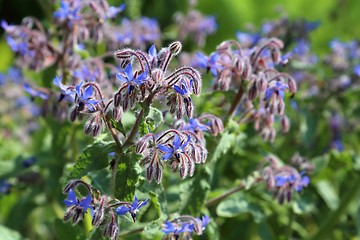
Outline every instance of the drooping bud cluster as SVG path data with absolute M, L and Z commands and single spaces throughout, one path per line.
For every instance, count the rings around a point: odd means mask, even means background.
M 136 215 L 139 210 L 148 203 L 148 199 L 140 202 L 134 194 L 134 203 L 122 202 L 116 199 L 113 199 L 105 195 L 102 195 L 90 185 L 81 180 L 72 180 L 64 188 L 63 192 L 68 194 L 68 196 L 64 203 L 67 207 L 64 217 L 64 221 L 68 221 L 72 218 L 72 223 L 75 224 L 84 219 L 85 214 L 89 211 L 92 219 L 92 224 L 95 228 L 99 227 L 103 228 L 102 237 L 108 237 L 112 240 L 118 239 L 119 227 L 115 212 L 120 216 L 129 213 L 133 219 L 134 223 L 136 220 Z M 78 198 L 75 191 L 78 186 L 82 185 L 88 190 L 88 196 Z
M 183 179 L 187 176 L 191 176 L 194 174 L 195 164 L 201 164 L 205 163 L 207 155 L 207 151 L 205 147 L 205 140 L 199 137 L 194 133 L 190 131 L 180 131 L 171 129 L 156 135 L 151 133 L 146 135 L 139 140 L 136 146 L 136 152 L 145 155 L 141 163 L 146 167 L 146 176 L 149 181 L 155 180 L 158 184 L 161 182 L 163 174 L 164 162 L 170 166 L 173 172 L 179 170 L 180 175 Z
M 177 240 L 184 239 L 191 240 L 193 234 L 198 235 L 202 235 L 204 230 L 209 223 L 211 218 L 207 217 L 209 216 L 203 215 L 201 219 L 199 218 L 195 218 L 191 216 L 184 215 L 170 221 L 166 221 L 162 230 L 166 235 L 163 239 L 170 240 Z
M 167 105 L 170 106 L 170 112 L 180 118 L 185 114 L 191 119 L 194 107 L 191 98 L 191 94 L 199 95 L 201 86 L 201 77 L 199 73 L 191 67 L 182 67 L 176 70 L 171 73 L 167 73 L 168 67 L 172 57 L 178 54 L 181 50 L 181 42 L 173 42 L 166 48 L 162 48 L 158 53 L 154 45 L 149 49 L 148 53 L 139 50 L 125 49 L 119 50 L 115 52 L 115 56 L 120 59 L 121 63 L 125 70 L 117 74 L 117 79 L 122 83 L 114 96 L 114 108 L 120 107 L 125 111 L 134 107 L 137 102 L 148 101 L 165 96 L 167 96 L 168 101 Z M 141 69 L 135 70 L 133 60 L 134 59 Z
M 4 19 L 1 23 L 1 27 L 5 30 L 7 43 L 15 54 L 16 53 L 19 57 L 17 59 L 19 66 L 27 66 L 31 69 L 35 70 L 39 70 L 47 67 L 55 63 L 56 60 L 59 53 L 49 42 L 47 34 L 44 29 L 40 22 L 36 18 L 28 17 L 24 18 L 21 25 L 9 25 Z
M 175 16 L 175 20 L 179 23 L 178 37 L 180 40 L 184 40 L 187 38 L 191 38 L 194 43 L 198 46 L 204 46 L 207 35 L 212 34 L 217 30 L 217 24 L 214 16 L 205 16 L 197 10 L 190 10 L 185 16 L 181 13 L 177 13 Z
M 297 91 L 296 82 L 289 74 L 278 72 L 274 67 L 281 62 L 281 54 L 280 50 L 283 46 L 283 42 L 278 39 L 273 38 L 260 41 L 258 45 L 250 49 L 241 47 L 239 43 L 235 41 L 226 41 L 222 43 L 217 47 L 217 51 L 213 53 L 208 57 L 198 52 L 193 65 L 210 71 L 215 79 L 214 88 L 226 91 L 233 87 L 238 88 L 238 98 L 233 104 L 230 112 L 232 115 L 239 104 L 243 110 L 243 115 L 240 121 L 255 120 L 255 129 L 260 132 L 265 140 L 273 141 L 276 134 L 274 123 L 275 116 L 280 115 L 283 133 L 289 130 L 289 122 L 284 113 L 285 104 L 284 101 L 285 92 L 289 92 L 293 94 Z
M 311 171 L 313 168 L 312 164 L 309 163 L 296 153 L 291 160 L 293 166 L 287 165 L 283 165 L 277 157 L 273 156 L 267 156 L 261 165 L 261 173 L 262 179 L 266 182 L 268 190 L 272 192 L 275 198 L 282 204 L 287 201 L 289 202 L 292 200 L 294 192 L 298 192 L 302 191 L 304 187 L 307 187 L 310 181 L 309 177 L 304 173 Z M 300 173 L 297 169 L 301 169 Z

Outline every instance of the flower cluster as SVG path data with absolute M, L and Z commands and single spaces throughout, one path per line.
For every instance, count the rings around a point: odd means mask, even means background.
M 273 156 L 267 156 L 261 166 L 261 174 L 262 178 L 267 184 L 268 189 L 273 193 L 274 197 L 278 199 L 279 203 L 282 204 L 286 201 L 291 202 L 294 192 L 298 192 L 302 191 L 304 187 L 307 187 L 310 181 L 309 177 L 304 173 L 313 170 L 313 165 L 304 160 L 304 159 L 296 153 L 291 160 L 292 166 L 288 165 L 283 165 L 277 157 Z M 300 169 L 303 171 L 300 172 L 296 169 Z
M 250 120 L 255 122 L 255 129 L 260 132 L 264 140 L 268 140 L 273 141 L 276 135 L 274 124 L 275 116 L 279 116 L 281 123 L 283 132 L 287 132 L 289 128 L 289 121 L 284 112 L 285 105 L 284 100 L 285 92 L 289 92 L 294 95 L 297 90 L 296 82 L 289 74 L 278 72 L 274 67 L 281 62 L 281 54 L 280 50 L 283 46 L 283 42 L 278 39 L 272 38 L 270 39 L 263 39 L 256 45 L 250 49 L 241 47 L 240 43 L 233 41 L 226 41 L 222 43 L 217 47 L 217 51 L 213 53 L 208 57 L 202 54 L 198 54 L 194 62 L 194 66 L 198 66 L 211 71 L 214 78 L 214 90 L 219 89 L 227 92 L 231 88 L 238 88 L 238 95 L 230 109 L 230 114 L 234 113 L 237 106 L 241 107 L 243 113 L 240 122 L 248 121 Z
M 195 44 L 199 46 L 204 46 L 207 35 L 211 34 L 215 32 L 217 28 L 217 24 L 214 16 L 205 16 L 197 10 L 191 10 L 185 16 L 181 13 L 175 14 L 175 19 L 179 24 L 178 36 L 180 40 L 184 40 L 189 37 L 190 37 Z
M 100 193 L 90 185 L 80 180 L 72 180 L 65 186 L 64 191 L 68 196 L 64 203 L 67 207 L 64 217 L 64 221 L 68 221 L 72 218 L 72 223 L 75 224 L 82 220 L 88 211 L 91 215 L 93 227 L 102 227 L 103 231 L 102 233 L 103 237 L 108 237 L 112 240 L 118 239 L 119 228 L 117 219 L 114 212 L 121 216 L 129 213 L 135 223 L 138 211 L 147 204 L 149 200 L 139 201 L 135 195 L 133 203 L 120 201 L 116 199 L 113 199 L 105 195 L 100 195 Z M 84 197 L 78 198 L 75 192 L 75 188 L 81 185 L 83 186 L 88 190 L 88 194 Z
M 162 230 L 162 231 L 167 235 L 163 238 L 168 240 L 177 239 L 192 239 L 192 234 L 201 235 L 210 221 L 209 217 L 205 215 L 203 215 L 201 219 L 199 218 L 195 218 L 191 216 L 184 215 L 170 221 L 166 221 Z

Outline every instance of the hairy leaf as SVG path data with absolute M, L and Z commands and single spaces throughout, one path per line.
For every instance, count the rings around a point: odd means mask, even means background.
M 89 172 L 99 170 L 109 165 L 108 159 L 107 157 L 109 153 L 115 150 L 115 146 L 114 142 L 98 141 L 86 147 L 82 152 L 76 161 L 74 166 L 69 174 L 70 179 L 76 178 L 80 178 L 85 175 Z

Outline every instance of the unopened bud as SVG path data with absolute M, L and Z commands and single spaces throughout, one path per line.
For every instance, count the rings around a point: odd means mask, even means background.
M 174 55 L 178 55 L 181 52 L 182 46 L 181 42 L 177 41 L 174 42 L 169 45 L 170 52 Z

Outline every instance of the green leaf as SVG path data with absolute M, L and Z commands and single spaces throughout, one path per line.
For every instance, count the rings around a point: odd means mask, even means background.
M 114 128 L 123 134 L 124 138 L 125 136 L 126 138 L 127 132 L 121 121 L 116 121 L 113 119 L 110 120 L 110 121 L 113 128 Z
M 141 169 L 138 163 L 142 156 L 132 152 L 127 154 L 123 154 L 119 160 L 118 169 L 116 176 L 116 180 L 115 197 L 121 200 L 126 201 L 133 201 L 133 196 L 135 192 L 135 186 L 138 181 L 139 176 L 141 172 Z
M 236 199 L 230 198 L 232 199 L 227 199 L 219 203 L 219 204 L 216 209 L 217 216 L 229 218 L 238 216 L 238 215 L 249 212 L 249 206 L 248 202 L 242 199 Z
M 243 199 L 236 198 L 232 198 L 223 200 L 217 207 L 216 209 L 217 215 L 221 217 L 228 218 L 235 217 L 245 213 L 250 213 L 253 217 L 255 222 L 259 223 L 263 220 L 265 216 L 261 209 L 255 205 L 250 203 L 249 202 L 249 201 L 245 199 L 244 200 L 242 195 L 239 196 Z
M 235 135 L 228 132 L 224 132 L 221 137 L 221 138 L 214 151 L 214 153 L 211 159 L 212 162 L 217 160 L 221 155 L 226 153 L 232 146 L 236 140 L 236 136 Z
M 326 180 L 323 180 L 316 183 L 316 187 L 319 194 L 323 199 L 327 205 L 331 210 L 335 210 L 338 206 L 339 202 L 339 198 L 337 193 L 333 186 L 330 182 Z
M 17 232 L 2 225 L 0 225 L 0 235 L 2 240 L 21 240 L 25 239 Z
M 149 113 L 146 118 L 146 123 L 150 126 L 150 130 L 153 131 L 164 122 L 163 115 L 161 111 L 156 108 L 152 107 L 150 107 Z
M 69 174 L 69 178 L 72 179 L 76 178 L 80 178 L 85 175 L 89 172 L 99 170 L 108 166 L 109 164 L 107 156 L 111 152 L 115 150 L 115 146 L 114 142 L 98 141 L 88 146 L 83 150 Z
M 162 225 L 163 221 L 159 219 L 160 220 L 153 221 L 147 224 L 144 228 L 143 235 L 145 238 L 146 239 L 156 239 L 160 240 L 164 234 L 162 233 L 160 229 L 162 228 L 161 223 Z

